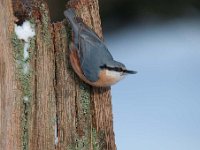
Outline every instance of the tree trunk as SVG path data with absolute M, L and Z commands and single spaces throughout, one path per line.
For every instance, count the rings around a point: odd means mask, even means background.
M 1 0 L 0 5 L 0 74 L 0 116 L 1 120 L 0 125 L 0 146 L 2 150 L 51 150 L 55 149 L 60 150 L 116 150 L 113 130 L 112 111 L 110 88 L 94 88 L 82 82 L 73 71 L 69 62 L 68 47 L 70 32 L 68 22 L 64 21 L 52 24 L 50 21 L 48 5 L 43 0 Z M 78 14 L 84 21 L 87 24 L 95 30 L 100 37 L 102 37 L 101 25 L 100 21 L 98 4 L 98 0 L 71 0 L 67 5 L 76 9 Z M 26 60 L 24 58 L 24 47 L 26 42 L 18 38 L 14 30 L 15 24 L 21 25 L 26 20 L 30 21 L 33 26 L 34 24 L 36 35 L 30 40 L 28 52 L 30 57 Z M 25 66 L 28 67 L 28 72 L 25 72 Z

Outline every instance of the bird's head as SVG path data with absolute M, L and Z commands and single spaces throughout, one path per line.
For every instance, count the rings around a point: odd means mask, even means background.
M 107 75 L 111 77 L 111 78 L 115 78 L 116 82 L 117 82 L 124 78 L 126 74 L 127 75 L 130 74 L 134 74 L 138 73 L 136 71 L 128 70 L 126 69 L 125 65 L 119 62 L 112 60 L 114 61 L 108 62 L 110 63 L 105 64 L 99 68 L 103 69 L 101 70 L 106 70 Z

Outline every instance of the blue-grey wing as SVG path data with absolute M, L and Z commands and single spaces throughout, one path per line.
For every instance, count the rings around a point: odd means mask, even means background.
M 80 31 L 82 35 L 84 34 L 91 37 L 91 38 L 95 39 L 99 42 L 103 42 L 102 41 L 96 33 L 88 26 L 83 22 L 82 18 L 78 17 L 76 17 L 77 24 L 79 25 Z
M 105 62 L 113 59 L 111 55 L 102 41 L 96 37 L 97 36 L 93 34 L 92 36 L 90 33 L 90 31 L 85 31 L 83 30 L 80 35 L 80 40 L 79 38 L 80 43 L 79 48 L 79 55 L 81 67 L 86 78 L 92 82 L 93 82 L 97 81 L 99 77 L 98 77 L 100 69 L 100 66 L 102 66 L 106 63 Z

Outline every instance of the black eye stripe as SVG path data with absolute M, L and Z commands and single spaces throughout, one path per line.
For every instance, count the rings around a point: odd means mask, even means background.
M 121 72 L 129 74 L 136 74 L 137 72 L 138 71 L 126 70 L 125 68 L 125 70 L 121 68 L 117 67 L 110 67 L 105 64 L 105 65 L 99 67 L 102 69 L 107 69 L 113 71 Z
M 100 66 L 101 69 L 107 69 L 113 71 L 122 72 L 125 71 L 121 68 L 117 67 L 110 67 L 106 65 Z

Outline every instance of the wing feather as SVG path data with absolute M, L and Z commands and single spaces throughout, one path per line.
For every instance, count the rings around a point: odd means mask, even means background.
M 94 34 L 91 34 L 95 36 L 91 36 L 90 31 L 84 30 L 82 30 L 80 34 L 79 41 L 80 41 L 79 50 L 79 54 L 81 67 L 86 78 L 93 82 L 97 81 L 99 78 L 98 73 L 99 75 L 100 70 L 100 66 L 102 66 L 104 65 L 106 61 L 113 60 L 112 56 L 111 55 L 103 42 Z

